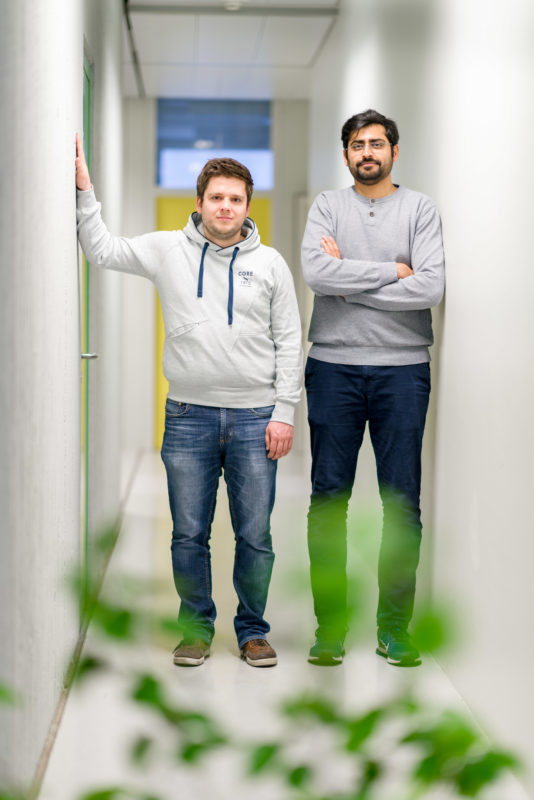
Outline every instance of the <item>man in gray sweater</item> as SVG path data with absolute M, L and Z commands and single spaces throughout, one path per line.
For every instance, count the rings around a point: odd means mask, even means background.
M 85 253 L 93 265 L 143 276 L 153 282 L 160 296 L 165 328 L 163 370 L 169 382 L 162 456 L 166 468 L 173 529 L 171 548 L 174 580 L 181 602 L 178 620 L 185 634 L 174 652 L 174 664 L 197 667 L 209 656 L 216 614 L 211 585 L 210 535 L 220 474 L 224 473 L 236 542 L 233 579 L 239 603 L 233 623 L 242 657 L 252 666 L 265 667 L 277 664 L 277 656 L 265 637 L 270 629 L 264 615 L 274 556 L 270 531 L 270 517 L 274 502 L 277 460 L 287 454 L 292 447 L 294 410 L 301 392 L 301 336 L 299 315 L 291 273 L 280 253 L 262 244 L 254 222 L 248 216 L 254 183 L 247 168 L 235 160 L 222 158 L 208 161 L 198 177 L 196 209 L 183 230 L 155 232 L 132 238 L 113 236 L 103 223 L 78 135 L 76 169 L 78 235 Z
M 312 492 L 308 518 L 308 537 L 314 605 L 318 626 L 309 662 L 327 666 L 341 663 L 347 625 L 346 602 L 346 515 L 356 471 L 357 459 L 367 421 L 375 457 L 383 511 L 383 527 L 378 569 L 379 592 L 377 653 L 396 666 L 416 666 L 421 658 L 407 631 L 412 614 L 421 536 L 420 508 L 421 448 L 430 389 L 429 348 L 433 341 L 430 309 L 441 301 L 444 287 L 444 261 L 440 219 L 435 205 L 427 196 L 392 183 L 391 170 L 399 154 L 397 125 L 372 109 L 351 117 L 342 128 L 343 157 L 355 183 L 344 190 L 321 192 L 310 209 L 302 246 L 303 277 L 316 294 L 309 334 L 312 343 L 305 371 L 312 454 Z

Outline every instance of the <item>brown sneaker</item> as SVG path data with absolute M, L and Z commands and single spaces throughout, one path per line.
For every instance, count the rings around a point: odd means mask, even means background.
M 193 640 L 184 640 L 178 644 L 173 653 L 173 658 L 174 664 L 184 666 L 196 666 L 201 665 L 210 654 L 209 644 L 204 641 L 199 639 Z
M 264 667 L 275 666 L 277 663 L 277 654 L 265 639 L 254 639 L 246 642 L 241 649 L 241 657 L 250 665 L 256 667 Z

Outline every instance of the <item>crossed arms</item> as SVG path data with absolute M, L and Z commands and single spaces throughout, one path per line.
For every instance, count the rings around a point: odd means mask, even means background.
M 444 263 L 440 219 L 437 211 L 431 203 L 425 206 L 418 215 L 411 248 L 409 265 L 403 262 L 358 260 L 341 251 L 332 232 L 334 225 L 326 203 L 316 202 L 310 212 L 302 250 L 304 279 L 318 296 L 338 296 L 348 303 L 358 304 L 386 311 L 421 310 L 433 307 L 441 301 L 444 288 Z

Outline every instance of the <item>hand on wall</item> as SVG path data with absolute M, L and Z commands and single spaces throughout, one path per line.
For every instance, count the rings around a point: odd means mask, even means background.
M 88 190 L 92 188 L 91 182 L 83 148 L 82 140 L 80 134 L 76 132 L 76 157 L 75 161 L 76 171 L 76 185 L 79 190 Z

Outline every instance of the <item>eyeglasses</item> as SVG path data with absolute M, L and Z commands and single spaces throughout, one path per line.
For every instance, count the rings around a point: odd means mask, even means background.
M 372 142 L 355 141 L 348 145 L 347 150 L 356 153 L 362 152 L 366 149 L 367 145 L 371 151 L 379 151 L 389 146 L 391 146 L 390 143 L 382 140 L 370 141 Z

